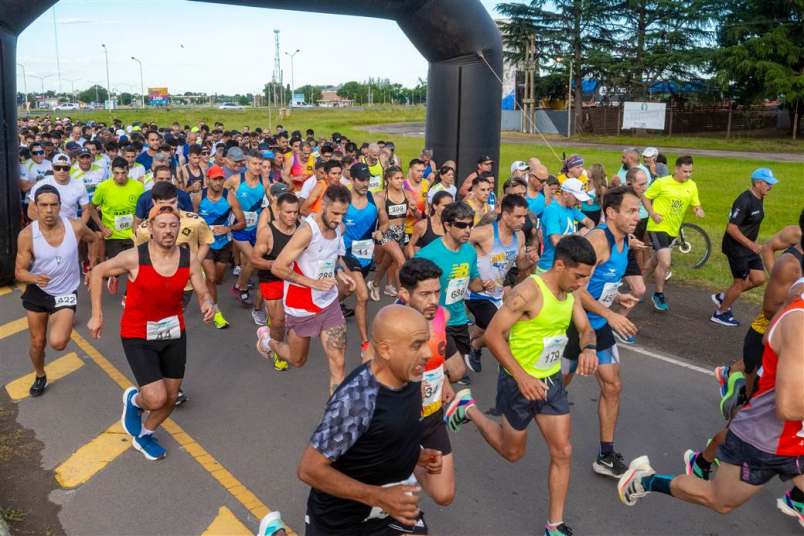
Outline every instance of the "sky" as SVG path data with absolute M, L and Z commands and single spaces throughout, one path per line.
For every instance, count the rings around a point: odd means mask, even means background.
M 407 87 L 415 86 L 419 78 L 427 79 L 427 63 L 394 22 L 380 19 L 319 14 L 176 0 L 61 0 L 22 32 L 18 41 L 18 63 L 24 64 L 29 91 L 57 90 L 56 36 L 58 44 L 62 91 L 81 90 L 94 84 L 107 85 L 103 44 L 107 46 L 112 91 L 140 93 L 139 66 L 130 57 L 136 56 L 142 63 L 144 87 L 167 87 L 172 94 L 195 91 L 213 94 L 258 93 L 271 78 L 274 61 L 274 29 L 279 29 L 285 83 L 290 84 L 292 70 L 294 88 L 309 84 L 334 84 L 370 78 L 388 78 Z M 18 91 L 24 91 L 22 68 L 18 67 Z M 496 0 L 481 0 L 492 15 Z M 292 69 L 288 53 L 298 50 Z M 34 76 L 51 76 L 42 81 Z

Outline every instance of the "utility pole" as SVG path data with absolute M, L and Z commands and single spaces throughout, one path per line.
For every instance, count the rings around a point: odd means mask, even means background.
M 522 124 L 522 132 L 533 133 L 534 129 L 533 127 L 535 118 L 535 108 L 534 87 L 536 66 L 535 55 L 535 36 L 531 35 L 529 39 L 529 43 L 526 52 L 526 57 L 524 66 L 525 82 L 524 80 L 523 102 L 522 113 L 523 111 Z M 514 97 L 516 102 L 516 80 L 515 82 Z
M 131 55 L 131 59 L 138 63 L 139 69 L 140 78 L 141 94 L 141 109 L 144 109 L 144 90 L 143 75 L 142 62 L 137 58 Z
M 291 60 L 291 108 L 293 104 L 293 98 L 295 90 L 295 86 L 294 75 L 295 74 L 294 61 L 295 55 L 299 53 L 301 49 L 297 49 L 292 53 L 285 52 L 285 54 L 289 56 Z
M 56 8 L 54 4 L 52 11 L 54 34 L 54 38 L 56 57 L 57 74 L 58 82 L 57 93 L 61 91 L 61 82 L 60 59 L 58 36 L 57 24 L 56 15 Z
M 572 134 L 572 124 L 571 120 L 572 102 L 572 92 L 573 70 L 573 60 L 571 57 L 569 60 L 569 69 L 568 88 L 567 111 L 567 119 L 568 123 L 567 128 L 567 137 L 570 138 Z
M 45 92 L 44 81 L 46 79 L 54 76 L 54 74 L 42 75 L 38 75 L 32 74 L 31 76 L 40 80 L 41 84 L 41 94 L 43 99 L 44 97 Z
M 28 97 L 27 78 L 24 64 L 18 63 L 17 62 L 17 66 L 21 67 L 23 75 L 24 99 L 25 97 L 26 113 L 28 110 Z
M 272 84 L 271 91 L 272 101 L 274 105 L 278 104 L 279 93 L 277 90 L 277 84 L 281 84 L 282 72 L 281 73 L 280 36 L 280 29 L 274 29 L 275 39 L 275 50 L 274 65 L 272 75 Z
M 105 44 L 100 44 L 104 50 L 106 66 L 107 87 L 108 107 L 109 110 L 113 109 L 113 104 L 111 88 L 110 79 L 109 67 L 108 56 L 108 50 Z
M 78 78 L 71 79 L 69 78 L 63 78 L 63 80 L 70 83 L 71 85 L 71 91 L 72 97 L 71 101 L 74 102 L 76 101 L 75 87 L 74 83 L 82 79 Z

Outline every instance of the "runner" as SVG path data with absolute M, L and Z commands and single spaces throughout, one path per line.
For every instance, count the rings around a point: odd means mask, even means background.
M 152 190 L 154 185 L 160 182 L 165 182 L 173 184 L 172 174 L 168 166 L 161 163 L 153 167 L 150 173 L 153 179 L 150 184 L 150 188 L 146 190 L 138 197 L 135 212 L 134 223 L 135 227 L 139 226 L 142 222 L 147 222 L 147 218 L 150 211 L 154 204 L 152 197 Z M 194 212 L 194 202 L 188 193 L 180 189 L 177 191 L 178 197 L 178 209 L 190 212 Z
M 224 170 L 218 166 L 211 166 L 208 171 L 207 182 L 207 187 L 201 190 L 195 210 L 208 225 L 213 235 L 214 239 L 205 258 L 200 259 L 203 267 L 208 289 L 215 307 L 215 313 L 213 317 L 213 324 L 218 329 L 224 329 L 230 326 L 218 307 L 218 296 L 217 287 L 224 280 L 226 268 L 232 263 L 232 243 L 231 232 L 242 229 L 245 225 L 244 217 L 239 207 L 234 207 L 229 204 L 228 191 L 223 187 L 224 181 Z
M 711 295 L 717 309 L 709 319 L 714 323 L 730 327 L 738 327 L 739 323 L 732 314 L 731 307 L 741 294 L 764 283 L 765 277 L 760 252 L 761 246 L 757 241 L 761 224 L 764 218 L 764 199 L 778 180 L 769 168 L 758 168 L 751 174 L 751 187 L 739 195 L 732 205 L 727 226 L 722 242 L 722 251 L 728 260 L 733 279 L 731 286 L 726 291 Z
M 140 162 L 136 161 L 137 155 L 137 148 L 132 144 L 124 145 L 121 150 L 122 155 L 128 163 L 128 177 L 129 179 L 142 182 L 143 179 L 147 171 L 143 165 Z M 112 163 L 112 169 L 114 166 L 114 159 Z
M 459 199 L 464 199 L 468 194 L 473 185 L 474 179 L 480 176 L 481 173 L 491 173 L 494 165 L 494 159 L 490 156 L 484 155 L 479 158 L 477 162 L 476 169 L 465 178 L 461 184 L 459 189 L 458 196 Z
M 573 293 L 584 285 L 590 276 L 596 261 L 594 249 L 585 237 L 567 236 L 560 240 L 555 249 L 555 261 L 550 270 L 543 274 L 530 276 L 512 290 L 486 330 L 486 344 L 501 366 L 498 382 L 497 403 L 503 415 L 499 424 L 484 414 L 477 406 L 469 389 L 461 390 L 445 411 L 445 420 L 452 431 L 458 431 L 463 424 L 473 422 L 487 443 L 510 463 L 524 457 L 527 440 L 527 428 L 531 420 L 535 420 L 548 446 L 550 459 L 548 482 L 549 512 L 544 534 L 548 536 L 572 536 L 572 531 L 564 522 L 564 507 L 570 479 L 571 449 L 569 403 L 561 374 L 561 354 L 567 341 L 566 332 L 571 320 L 579 330 L 582 348 L 579 358 L 578 375 L 592 375 L 597 367 L 594 333 L 579 300 L 574 299 Z
M 365 156 L 361 157 L 361 161 L 367 165 L 371 174 L 369 189 L 370 192 L 375 195 L 386 190 L 386 187 L 384 179 L 385 175 L 385 167 L 380 158 L 381 150 L 378 144 L 372 143 L 367 146 L 367 151 Z
M 469 192 L 464 198 L 464 202 L 473 210 L 474 214 L 473 224 L 476 226 L 482 223 L 487 223 L 494 217 L 493 210 L 489 203 L 491 191 L 491 185 L 485 177 L 481 175 L 474 178 Z
M 547 183 L 549 175 L 548 169 L 544 166 L 540 164 L 530 168 L 528 175 L 528 185 L 526 198 L 528 202 L 530 212 L 537 218 L 540 218 L 547 205 L 554 201 L 551 193 L 547 188 Z
M 48 175 L 33 185 L 27 194 L 28 204 L 28 216 L 32 221 L 37 219 L 36 210 L 36 205 L 33 201 L 38 189 L 46 185 L 52 186 L 59 192 L 60 210 L 60 215 L 72 219 L 80 218 L 85 225 L 89 220 L 90 212 L 88 192 L 82 180 L 73 179 L 70 175 L 70 163 L 67 155 L 59 154 L 54 157 L 52 175 Z
M 669 310 L 664 293 L 665 282 L 671 266 L 671 245 L 678 235 L 687 208 L 692 205 L 695 215 L 702 219 L 705 215 L 699 199 L 697 186 L 691 178 L 693 171 L 693 158 L 689 156 L 682 156 L 676 159 L 674 174 L 654 181 L 645 193 L 643 199 L 650 216 L 647 227 L 648 236 L 654 252 L 645 271 L 646 276 L 654 271 L 655 290 L 651 300 L 656 310 L 663 312 Z
M 433 241 L 445 235 L 445 229 L 441 217 L 443 211 L 446 207 L 454 202 L 454 196 L 447 191 L 439 191 L 430 202 L 430 216 L 416 223 L 414 227 L 413 233 L 407 247 L 407 254 L 409 258 L 413 258 L 418 250 L 428 245 Z
M 277 196 L 275 217 L 259 227 L 256 244 L 252 252 L 251 262 L 258 270 L 260 291 L 265 303 L 265 310 L 268 317 L 268 328 L 271 339 L 281 342 L 285 340 L 285 314 L 282 301 L 284 294 L 284 281 L 273 274 L 271 270 L 275 260 L 290 240 L 298 227 L 299 211 L 299 200 L 295 195 L 287 191 L 287 186 L 281 183 L 285 191 Z M 274 352 L 272 356 L 274 369 L 278 371 L 288 370 L 288 362 L 282 359 Z M 280 190 L 280 185 L 276 184 L 271 187 L 272 192 Z
M 207 168 L 202 159 L 202 147 L 199 145 L 190 145 L 187 156 L 188 162 L 177 170 L 177 178 L 182 189 L 187 192 L 193 194 L 200 194 L 201 190 L 206 186 L 204 178 L 207 174 Z
M 600 448 L 592 468 L 597 474 L 619 478 L 627 468 L 622 455 L 616 451 L 614 437 L 619 414 L 621 386 L 619 354 L 613 331 L 622 332 L 624 336 L 633 336 L 637 332 L 635 325 L 622 315 L 614 312 L 609 308 L 615 302 L 625 306 L 633 306 L 637 300 L 632 295 L 618 292 L 627 267 L 629 254 L 629 237 L 638 222 L 640 200 L 635 191 L 627 186 L 609 189 L 603 201 L 603 212 L 606 222 L 585 235 L 595 250 L 596 261 L 594 270 L 586 288 L 579 289 L 577 296 L 588 315 L 589 324 L 595 331 L 597 363 L 597 377 L 600 388 L 600 395 L 598 399 L 598 412 L 600 427 Z M 578 365 L 578 357 L 581 351 L 578 332 L 572 324 L 567 333 L 568 341 L 562 360 L 565 385 L 569 384 Z
M 266 326 L 257 330 L 257 349 L 266 359 L 272 351 L 298 369 L 306 363 L 311 337 L 319 337 L 329 364 L 330 371 L 329 394 L 333 393 L 344 378 L 344 354 L 346 346 L 346 325 L 338 300 L 339 284 L 349 290 L 354 290 L 354 280 L 346 273 L 342 271 L 345 267 L 339 256 L 345 255 L 345 249 L 339 228 L 351 199 L 349 191 L 344 186 L 330 186 L 325 193 L 323 212 L 306 217 L 298 230 L 274 261 L 271 270 L 273 274 L 284 280 L 284 302 L 287 342 L 273 341 Z
M 640 220 L 633 232 L 633 237 L 637 240 L 630 240 L 627 265 L 624 280 L 629 287 L 629 293 L 641 302 L 646 292 L 646 287 L 643 275 L 643 267 L 647 262 L 647 256 L 649 249 L 646 245 L 646 232 L 649 216 L 643 202 L 645 192 L 648 186 L 649 178 L 642 169 L 637 167 L 630 169 L 626 175 L 626 185 L 632 188 L 640 198 L 639 215 Z M 628 336 L 614 330 L 615 339 L 624 344 L 635 344 L 636 340 L 635 336 Z M 635 307 L 622 307 L 620 312 L 627 317 Z
M 324 536 L 427 534 L 428 530 L 419 508 L 417 478 L 424 480 L 443 471 L 441 452 L 421 448 L 423 429 L 421 420 L 422 408 L 421 385 L 425 364 L 431 355 L 427 321 L 413 308 L 400 305 L 390 305 L 380 310 L 372 326 L 372 352 L 375 358 L 355 369 L 328 401 L 321 423 L 317 427 L 300 461 L 297 472 L 301 480 L 311 486 L 305 517 L 307 536 Z
M 447 373 L 451 381 L 462 380 L 469 383 L 464 362 L 471 349 L 470 344 L 469 321 L 466 313 L 465 300 L 468 290 L 476 292 L 494 290 L 496 283 L 492 280 L 483 280 L 478 269 L 477 254 L 474 248 L 468 243 L 473 225 L 474 214 L 469 206 L 461 201 L 447 206 L 441 214 L 445 232 L 444 236 L 433 241 L 416 254 L 416 258 L 424 258 L 433 262 L 442 270 L 440 304 L 448 310 L 450 314 L 446 329 L 447 335 L 451 337 L 459 351 L 460 360 L 450 356 L 446 362 Z
M 455 172 L 454 168 L 445 165 L 440 168 L 435 176 L 435 181 L 430 187 L 427 194 L 428 206 L 433 204 L 433 201 L 436 194 L 441 191 L 446 191 L 454 199 L 457 193 L 457 188 L 455 185 Z M 419 220 L 418 224 L 423 220 Z
M 123 349 L 139 387 L 130 387 L 123 393 L 123 411 L 120 424 L 132 438 L 133 446 L 151 461 L 163 458 L 166 452 L 153 434 L 174 409 L 186 364 L 186 339 L 182 300 L 186 283 L 190 281 L 197 295 L 204 322 L 210 322 L 214 314 L 214 306 L 207 291 L 199 261 L 191 255 L 189 248 L 177 245 L 180 222 L 180 213 L 171 205 L 154 206 L 149 215 L 150 240 L 146 243 L 126 251 L 94 268 L 90 277 L 90 293 L 92 304 L 92 316 L 88 323 L 89 334 L 94 338 L 100 338 L 104 324 L 102 309 L 102 291 L 103 278 L 128 274 L 129 282 L 120 327 Z M 150 412 L 143 422 L 142 411 Z
M 322 207 L 324 193 L 329 186 L 341 184 L 341 180 L 343 167 L 339 161 L 333 160 L 328 160 L 320 163 L 316 163 L 316 169 L 320 167 L 322 175 L 322 179 L 315 182 L 314 186 L 304 198 L 300 211 L 305 216 L 315 212 L 320 212 Z
M 555 199 L 543 211 L 540 222 L 544 238 L 544 250 L 538 262 L 538 271 L 543 273 L 548 271 L 553 263 L 556 244 L 561 240 L 563 236 L 574 234 L 576 230 L 576 222 L 580 222 L 586 229 L 594 228 L 594 223 L 577 208 L 578 202 L 588 201 L 589 197 L 584 190 L 582 183 L 578 179 L 570 178 L 564 181 Z
M 407 236 L 406 244 L 413 232 L 413 228 L 416 222 L 425 217 L 429 186 L 429 181 L 423 178 L 424 163 L 418 159 L 414 159 L 409 162 L 408 177 L 403 184 L 403 189 L 409 194 L 409 198 L 412 202 L 405 224 L 405 232 Z
M 503 198 L 501 216 L 499 220 L 474 228 L 468 241 L 474 246 L 477 253 L 478 271 L 482 279 L 494 282 L 494 288 L 477 292 L 470 291 L 468 299 L 466 303 L 474 318 L 474 325 L 471 331 L 471 348 L 466 360 L 466 366 L 476 374 L 482 371 L 481 351 L 485 344 L 484 333 L 494 315 L 502 305 L 506 277 L 511 268 L 516 266 L 520 273 L 530 273 L 539 257 L 534 250 L 526 254 L 525 237 L 522 231 L 528 212 L 527 202 L 522 195 L 509 195 Z
M 42 395 L 47 386 L 47 378 L 45 368 L 45 350 L 48 343 L 53 350 L 62 351 L 70 340 L 77 303 L 77 291 L 81 277 L 78 259 L 78 249 L 79 239 L 91 243 L 98 238 L 79 220 L 68 218 L 61 214 L 61 199 L 58 189 L 51 185 L 40 185 L 33 197 L 36 219 L 22 230 L 17 238 L 17 250 L 15 266 L 15 278 L 18 283 L 26 283 L 26 288 L 22 296 L 22 303 L 25 310 L 30 341 L 29 354 L 36 377 L 28 392 L 34 398 Z

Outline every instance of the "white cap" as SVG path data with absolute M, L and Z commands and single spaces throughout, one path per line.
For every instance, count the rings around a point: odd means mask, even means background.
M 523 161 L 514 161 L 511 165 L 510 170 L 512 174 L 516 171 L 525 171 L 529 169 L 529 164 Z
M 70 157 L 63 153 L 59 153 L 54 156 L 52 160 L 52 164 L 57 165 L 71 165 Z
M 122 129 L 117 129 L 115 133 L 118 137 L 121 136 L 125 135 L 127 133 Z
M 561 186 L 561 190 L 568 193 L 572 194 L 577 200 L 583 202 L 588 201 L 592 198 L 584 191 L 583 184 L 581 181 L 575 178 L 567 178 Z
M 643 157 L 652 158 L 657 157 L 659 152 L 657 148 L 653 147 L 647 147 L 643 150 L 642 155 Z

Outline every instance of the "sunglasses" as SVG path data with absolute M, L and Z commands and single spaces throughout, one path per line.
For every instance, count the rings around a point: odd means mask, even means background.
M 469 222 L 451 222 L 450 225 L 459 229 L 467 229 L 467 228 L 471 229 L 474 225 L 473 223 Z
M 32 151 L 31 154 L 34 155 L 43 155 L 46 153 L 43 151 Z
M 54 171 L 67 171 L 70 169 L 69 166 L 54 165 L 53 168 Z

